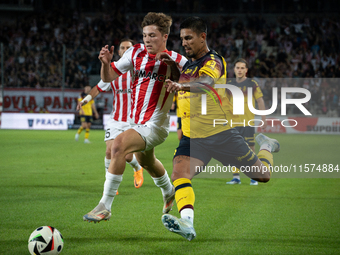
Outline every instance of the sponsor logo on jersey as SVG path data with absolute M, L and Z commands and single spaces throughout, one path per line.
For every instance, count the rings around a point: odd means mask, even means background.
M 147 74 L 145 70 L 136 70 L 134 74 L 134 77 L 137 78 L 147 78 L 155 80 L 161 82 L 165 82 L 165 80 L 170 78 L 171 77 L 166 77 L 165 75 L 152 72 L 149 71 Z
M 123 94 L 132 93 L 132 89 L 120 89 L 116 90 L 117 94 Z

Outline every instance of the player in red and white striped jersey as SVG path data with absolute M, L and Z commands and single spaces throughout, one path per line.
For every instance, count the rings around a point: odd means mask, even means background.
M 113 120 L 127 122 L 130 113 L 131 103 L 131 96 L 132 88 L 131 90 L 132 81 L 131 72 L 126 72 L 111 83 L 106 83 L 101 80 L 97 85 L 97 87 L 100 92 L 112 90 L 113 98 L 114 98 L 112 111 L 110 115 L 110 119 L 115 119 Z
M 113 106 L 110 118 L 107 124 L 104 141 L 106 142 L 106 155 L 104 160 L 106 173 L 111 161 L 111 149 L 113 141 L 118 135 L 124 131 L 129 128 L 128 115 L 130 114 L 131 102 L 131 92 L 132 78 L 130 72 L 126 72 L 110 83 L 106 83 L 101 80 L 97 85 L 91 89 L 90 94 L 94 99 L 97 95 L 101 92 L 112 90 L 113 98 Z M 143 168 L 139 164 L 136 158 L 132 152 L 125 157 L 126 161 L 134 170 L 134 186 L 139 189 L 142 185 L 144 180 L 143 175 Z M 118 53 L 121 58 L 127 49 L 133 46 L 133 41 L 129 39 L 122 39 L 119 45 Z
M 178 80 L 180 73 L 179 66 L 183 66 L 187 60 L 184 57 L 176 53 L 166 49 L 166 45 L 172 21 L 171 17 L 161 13 L 148 13 L 144 18 L 142 23 L 144 44 L 137 44 L 127 50 L 124 54 L 121 59 L 116 62 L 110 63 L 113 56 L 113 46 L 109 49 L 108 44 L 100 50 L 99 58 L 102 62 L 101 75 L 102 80 L 106 82 L 112 81 L 129 70 L 133 75 L 131 112 L 130 117 L 131 127 L 116 137 L 111 148 L 111 163 L 107 172 L 104 187 L 103 197 L 97 207 L 83 217 L 84 220 L 96 222 L 111 218 L 111 206 L 116 192 L 122 179 L 125 168 L 125 156 L 130 153 L 134 152 L 139 162 L 151 175 L 156 185 L 161 188 L 164 204 L 163 213 L 170 212 L 173 203 L 175 191 L 168 175 L 162 164 L 154 155 L 154 147 L 165 141 L 169 131 L 169 118 L 167 114 L 171 106 L 173 98 L 173 94 L 167 92 L 164 86 L 165 80 L 168 78 Z
M 156 60 L 156 55 L 148 53 L 147 47 L 143 44 L 138 44 L 128 50 L 118 62 L 110 63 L 115 73 L 119 75 L 133 68 L 133 74 L 134 78 L 132 99 L 131 116 L 132 122 L 136 124 L 144 124 L 147 122 L 151 122 L 157 125 L 163 125 L 163 124 L 167 117 L 167 113 L 172 103 L 173 95 L 167 92 L 165 88 L 161 86 L 167 78 L 171 77 L 171 69 L 166 64 Z M 169 51 L 165 49 L 164 53 L 168 54 L 173 60 L 183 66 L 186 60 L 183 56 L 173 51 Z

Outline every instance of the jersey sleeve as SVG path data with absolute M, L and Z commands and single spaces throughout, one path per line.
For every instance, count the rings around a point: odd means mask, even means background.
M 186 58 L 183 56 L 179 54 L 177 55 L 181 56 L 176 60 L 178 61 L 174 60 L 179 64 L 180 69 L 182 70 L 182 69 L 187 61 L 188 61 L 187 58 Z
M 102 81 L 101 79 L 97 85 L 98 90 L 101 92 L 105 91 L 109 91 L 111 88 L 111 83 L 107 83 Z
M 127 72 L 128 71 L 133 69 L 133 66 L 132 55 L 135 48 L 136 47 L 130 47 L 123 55 L 118 61 L 110 63 L 115 72 L 119 75 L 121 75 Z
M 258 84 L 255 80 L 252 80 L 253 84 L 253 95 L 255 99 L 257 99 L 264 96 L 263 95 L 263 94 Z
M 188 61 L 186 57 L 182 56 L 182 57 L 179 63 L 180 67 L 183 68 L 183 67 L 186 63 Z
M 220 59 L 216 59 L 211 57 L 209 58 L 208 58 L 204 65 L 199 71 L 199 75 L 205 74 L 211 77 L 215 80 L 215 79 L 219 79 L 221 77 L 223 68 L 223 65 Z
M 171 50 L 171 54 L 170 57 L 179 65 L 180 69 L 181 70 L 182 70 L 186 62 L 188 61 L 187 58 L 186 58 L 182 55 L 176 52 L 172 51 Z

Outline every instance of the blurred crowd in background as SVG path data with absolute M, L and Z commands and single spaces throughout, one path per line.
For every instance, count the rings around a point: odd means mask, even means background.
M 233 63 L 237 58 L 242 57 L 248 61 L 249 65 L 248 77 L 255 77 L 259 79 L 266 103 L 270 108 L 272 95 L 272 87 L 298 86 L 308 89 L 312 93 L 312 98 L 307 106 L 314 114 L 326 114 L 332 116 L 338 116 L 340 104 L 339 98 L 340 92 L 339 84 L 340 70 L 340 15 L 297 14 L 283 15 L 275 15 L 265 14 L 223 15 L 218 13 L 214 15 L 203 15 L 208 23 L 208 45 L 224 57 L 228 64 L 228 77 L 233 77 Z M 82 88 L 87 85 L 95 86 L 89 83 L 89 76 L 99 74 L 100 62 L 97 57 L 100 49 L 106 44 L 116 46 L 115 52 L 121 38 L 131 38 L 137 43 L 142 42 L 142 30 L 140 25 L 144 15 L 134 14 L 125 10 L 123 6 L 109 14 L 84 12 L 58 9 L 42 12 L 33 12 L 13 22 L 6 21 L 0 23 L 0 41 L 4 46 L 4 73 L 5 87 L 36 88 L 60 88 L 63 83 L 62 67 L 65 62 L 65 88 Z M 177 13 L 173 18 L 173 22 L 167 48 L 184 54 L 179 36 L 179 28 L 181 21 L 188 16 Z M 288 84 L 287 78 L 295 78 L 293 84 Z M 115 54 L 116 61 L 119 54 Z

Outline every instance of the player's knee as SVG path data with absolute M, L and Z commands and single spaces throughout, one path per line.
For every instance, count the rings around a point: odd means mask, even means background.
M 112 145 L 110 149 L 111 156 L 112 158 L 115 157 L 125 156 L 124 153 L 125 153 L 125 149 L 123 143 L 122 143 L 118 140 L 116 140 Z
M 267 183 L 270 179 L 270 177 L 265 177 L 267 178 L 262 178 L 262 181 L 260 182 Z
M 173 182 L 178 179 L 178 177 L 174 171 L 173 171 L 171 175 L 171 181 Z
M 130 153 L 125 156 L 125 160 L 128 162 L 131 162 L 133 158 L 133 153 Z
M 266 183 L 270 180 L 270 176 L 266 177 L 268 176 L 264 177 L 258 178 L 252 178 L 252 179 L 262 183 Z
M 172 182 L 173 182 L 178 179 L 183 178 L 189 178 L 186 176 L 184 176 L 182 172 L 175 168 L 174 167 L 172 174 L 171 173 L 171 178 Z

